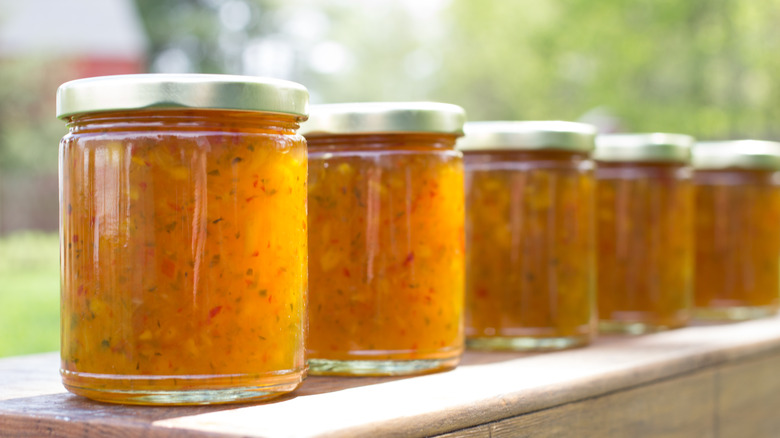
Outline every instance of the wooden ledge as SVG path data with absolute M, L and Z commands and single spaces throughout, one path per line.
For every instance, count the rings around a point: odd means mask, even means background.
M 0 436 L 30 436 L 51 435 L 64 437 L 113 435 L 125 437 L 218 436 L 300 437 L 323 436 L 513 436 L 530 433 L 536 436 L 740 436 L 778 436 L 780 428 L 780 330 L 780 317 L 747 322 L 693 327 L 638 337 L 604 337 L 588 348 L 545 354 L 467 352 L 462 365 L 451 372 L 408 378 L 352 378 L 310 377 L 296 393 L 266 404 L 201 407 L 138 407 L 101 404 L 67 393 L 59 382 L 57 353 L 0 359 Z

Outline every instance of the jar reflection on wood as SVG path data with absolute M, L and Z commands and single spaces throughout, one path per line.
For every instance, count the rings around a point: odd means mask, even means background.
M 305 140 L 295 132 L 307 113 L 308 92 L 298 84 L 268 79 L 214 75 L 136 75 L 85 79 L 63 84 L 58 91 L 58 116 L 67 120 L 69 131 L 60 144 L 60 191 L 62 314 L 62 378 L 69 391 L 102 401 L 139 404 L 208 404 L 263 399 L 294 390 L 305 376 L 304 348 L 307 278 L 306 193 L 307 162 Z
M 467 347 L 494 350 L 532 350 L 568 348 L 588 344 L 594 333 L 594 247 L 592 150 L 596 128 L 586 124 L 550 121 L 526 122 L 475 122 L 466 124 L 466 135 L 458 144 L 463 153 L 466 169 L 467 228 L 466 323 Z
M 598 250 L 597 255 L 598 277 L 598 309 L 601 331 L 636 334 L 681 327 L 688 323 L 691 314 L 693 263 L 693 203 L 691 183 L 690 150 L 694 139 L 686 135 L 655 133 L 651 134 L 618 134 L 597 136 L 594 158 L 596 162 L 597 194 L 596 198 Z
M 780 291 L 780 143 L 764 141 L 744 140 L 699 143 L 694 147 L 693 154 L 696 215 L 695 317 L 709 319 L 742 320 L 777 314 Z
M 311 328 L 308 347 L 311 374 L 362 375 L 392 375 L 426 373 L 451 368 L 457 364 L 463 349 L 464 208 L 462 155 L 454 149 L 455 140 L 462 132 L 465 112 L 458 106 L 432 103 L 362 103 L 313 106 L 311 120 L 301 127 L 310 147 L 309 163 L 310 271 L 310 308 Z

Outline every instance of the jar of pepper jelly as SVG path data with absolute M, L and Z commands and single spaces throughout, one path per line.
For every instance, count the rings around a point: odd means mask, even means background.
M 634 334 L 677 328 L 687 324 L 691 315 L 693 268 L 693 205 L 690 162 L 690 149 L 694 138 L 678 134 L 651 133 L 602 135 L 597 137 L 594 158 L 597 162 L 596 217 L 597 226 L 598 310 L 601 331 Z
M 745 320 L 777 314 L 780 291 L 780 143 L 765 141 L 743 140 L 735 141 L 697 143 L 693 150 L 695 205 L 696 210 L 695 233 L 695 317 L 708 319 Z
M 301 127 L 309 145 L 310 289 L 310 335 L 308 341 L 309 365 L 311 374 L 352 375 L 397 375 L 427 373 L 456 367 L 463 350 L 464 211 L 462 155 L 454 149 L 456 138 L 462 134 L 464 110 L 454 104 L 419 103 L 361 103 L 312 106 L 311 119 Z
M 140 404 L 209 404 L 263 399 L 295 390 L 306 374 L 304 340 L 306 329 L 307 264 L 306 199 L 307 160 L 305 139 L 295 132 L 308 113 L 307 89 L 292 82 L 250 77 L 214 75 L 149 75 L 89 78 L 66 83 L 57 90 L 57 116 L 67 122 L 69 132 L 60 143 L 61 337 L 62 379 L 68 391 L 105 402 Z
M 459 149 L 463 151 L 466 171 L 466 246 L 467 250 L 466 277 L 466 334 L 468 348 L 491 350 L 548 350 L 570 348 L 588 344 L 595 332 L 594 281 L 593 167 L 590 154 L 594 146 L 595 127 L 586 124 L 554 121 L 467 122 L 465 136 L 459 143 Z

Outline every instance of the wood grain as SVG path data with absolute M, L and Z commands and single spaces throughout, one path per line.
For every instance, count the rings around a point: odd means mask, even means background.
M 493 438 L 530 436 L 542 438 L 569 437 L 659 437 L 678 438 L 713 437 L 715 428 L 713 414 L 715 406 L 715 371 L 709 370 L 600 396 L 514 417 L 489 424 L 441 435 L 440 438 L 469 437 L 489 437 Z
M 771 437 L 780 437 L 780 355 L 770 355 L 719 366 L 717 414 L 719 436 L 725 438 Z
M 725 436 L 780 436 L 776 411 L 780 409 L 780 366 L 780 318 L 734 324 L 701 326 L 645 336 L 603 338 L 593 346 L 579 350 L 542 354 L 498 353 L 467 353 L 462 366 L 450 372 L 409 378 L 351 378 L 315 377 L 307 379 L 300 390 L 278 401 L 264 404 L 205 407 L 137 407 L 100 404 L 65 392 L 60 383 L 56 353 L 0 360 L 0 436 L 49 436 L 68 437 L 113 436 L 126 437 L 233 436 L 278 437 L 430 436 L 440 434 L 447 436 Z M 752 423 L 749 429 L 742 425 L 747 419 Z

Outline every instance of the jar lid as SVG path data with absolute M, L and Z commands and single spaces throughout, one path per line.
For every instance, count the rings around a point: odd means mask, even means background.
M 468 122 L 465 127 L 465 137 L 458 141 L 457 148 L 463 151 L 490 150 L 558 150 L 580 152 L 590 152 L 594 146 L 594 140 L 597 130 L 595 126 L 582 123 L 562 121 L 484 121 L 484 122 Z
M 640 134 L 612 134 L 600 135 L 596 137 L 596 147 L 593 157 L 596 161 L 615 162 L 669 162 L 686 163 L 690 161 L 691 148 L 695 139 L 689 135 L 664 133 L 642 133 Z
M 177 109 L 186 108 L 253 111 L 290 114 L 304 118 L 308 115 L 308 91 L 301 85 L 293 82 L 276 79 L 246 76 L 203 74 L 138 74 L 95 77 L 70 81 L 61 85 L 57 92 L 56 114 L 58 118 L 67 119 L 73 116 L 89 113 L 123 110 L 160 109 Z
M 465 118 L 465 110 L 458 105 L 430 102 L 368 102 L 312 105 L 309 120 L 301 126 L 300 134 L 310 137 L 333 135 L 341 135 L 401 133 L 437 133 L 462 135 Z
M 732 168 L 755 169 L 780 170 L 780 143 L 771 141 L 749 140 L 736 140 L 734 141 L 700 142 L 695 144 L 692 153 L 692 162 L 695 169 L 721 169 Z

